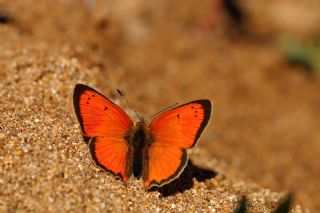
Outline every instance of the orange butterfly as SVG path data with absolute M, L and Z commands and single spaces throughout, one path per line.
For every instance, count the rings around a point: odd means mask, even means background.
M 201 134 L 209 122 L 211 115 L 212 105 L 209 100 L 198 100 L 187 103 L 166 111 L 155 117 L 148 126 L 142 118 L 134 125 L 129 116 L 118 106 L 97 91 L 85 85 L 78 84 L 75 86 L 73 98 L 75 111 L 83 133 L 85 136 L 90 138 L 88 146 L 94 162 L 100 167 L 119 177 L 125 182 L 133 175 L 136 178 L 142 178 L 145 187 L 148 188 L 155 186 L 160 187 L 179 177 L 186 166 L 188 161 L 187 150 L 196 144 Z

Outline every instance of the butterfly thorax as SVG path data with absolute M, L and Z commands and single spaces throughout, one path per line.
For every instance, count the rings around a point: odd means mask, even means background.
M 135 178 L 139 179 L 143 173 L 143 168 L 146 168 L 147 159 L 148 159 L 147 153 L 147 149 L 148 145 L 152 142 L 150 133 L 149 128 L 143 120 L 138 121 L 136 124 L 125 137 L 126 141 L 128 142 L 129 148 L 129 153 L 130 159 L 128 159 L 127 164 L 127 168 L 132 168 L 132 173 Z

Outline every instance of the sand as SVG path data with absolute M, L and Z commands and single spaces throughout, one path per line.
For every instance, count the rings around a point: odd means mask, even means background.
M 27 211 L 48 212 L 69 211 L 87 211 L 91 212 L 108 210 L 117 212 L 128 211 L 146 211 L 150 212 L 169 211 L 195 211 L 230 212 L 234 209 L 242 194 L 248 195 L 253 210 L 265 212 L 273 208 L 284 194 L 273 192 L 253 184 L 247 184 L 241 181 L 231 182 L 226 178 L 222 171 L 215 173 L 218 168 L 215 161 L 207 157 L 204 149 L 196 148 L 191 158 L 202 158 L 201 167 L 188 168 L 178 186 L 173 186 L 169 195 L 157 190 L 149 192 L 144 189 L 140 181 L 131 181 L 125 185 L 119 180 L 94 166 L 91 161 L 86 145 L 82 140 L 81 134 L 72 107 L 72 93 L 74 85 L 79 82 L 95 86 L 96 82 L 91 70 L 83 68 L 76 59 L 70 59 L 55 57 L 48 57 L 42 58 L 34 54 L 27 54 L 22 51 L 13 57 L 10 63 L 1 72 L 2 78 L 1 91 L 1 171 L 1 182 L 0 207 L 2 212 Z M 201 180 L 192 179 L 199 176 Z
M 7 21 L 0 25 L 0 212 L 169 212 L 232 212 L 236 207 L 242 195 L 247 195 L 250 212 L 271 212 L 288 192 L 294 192 L 296 199 L 293 205 L 293 212 L 308 212 L 319 207 L 317 197 L 319 190 L 318 178 L 319 132 L 319 82 L 318 77 L 305 73 L 301 67 L 292 67 L 286 64 L 268 34 L 284 29 L 306 38 L 312 32 L 301 25 L 296 28 L 283 21 L 280 26 L 270 22 L 265 29 L 264 23 L 255 23 L 263 41 L 255 41 L 239 38 L 228 37 L 229 32 L 226 28 L 208 29 L 200 24 L 207 16 L 200 13 L 204 8 L 189 1 L 182 10 L 176 2 L 171 9 L 166 2 L 156 6 L 164 9 L 159 12 L 152 3 L 144 5 L 138 2 L 127 4 L 116 3 L 103 7 L 100 0 L 92 6 L 83 3 L 58 1 L 37 3 L 31 0 L 21 1 L 12 4 L 1 0 L 0 6 Z M 132 111 L 115 94 L 115 87 L 124 90 L 130 102 L 147 117 L 174 102 L 184 102 L 201 98 L 211 98 L 214 104 L 213 117 L 211 124 L 200 141 L 198 146 L 191 150 L 189 165 L 179 179 L 159 190 L 146 191 L 139 180 L 130 180 L 126 185 L 110 174 L 100 170 L 91 162 L 87 147 L 82 138 L 72 105 L 72 92 L 76 83 L 82 83 L 94 87 L 118 103 L 132 115 Z M 252 4 L 251 13 L 258 12 L 259 6 Z M 195 27 L 190 28 L 190 19 L 194 17 L 201 17 L 191 22 Z M 180 23 L 179 27 L 168 21 L 174 19 Z M 192 8 L 199 12 L 188 16 Z M 271 3 L 268 11 L 272 11 Z

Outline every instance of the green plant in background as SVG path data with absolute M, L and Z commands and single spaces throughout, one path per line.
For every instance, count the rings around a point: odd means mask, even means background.
M 292 37 L 292 36 L 285 35 L 280 37 L 279 42 L 281 48 L 283 53 L 288 61 L 290 63 L 303 65 L 306 69 L 312 72 L 315 72 L 320 73 L 320 40 L 316 40 L 308 43 L 303 43 Z
M 275 213 L 289 213 L 289 212 L 291 208 L 292 200 L 292 194 L 288 194 L 280 203 L 277 208 L 272 212 Z M 246 196 L 242 196 L 239 203 L 237 208 L 235 209 L 234 213 L 248 213 L 248 206 Z

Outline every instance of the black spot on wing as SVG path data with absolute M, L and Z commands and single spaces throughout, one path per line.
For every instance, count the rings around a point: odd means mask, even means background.
M 84 131 L 83 120 L 80 109 L 80 100 L 82 95 L 86 93 L 86 91 L 89 91 L 94 93 L 96 93 L 91 95 L 92 97 L 93 98 L 99 95 L 101 96 L 110 102 L 113 103 L 112 101 L 111 101 L 103 95 L 94 89 L 88 86 L 81 84 L 77 84 L 74 89 L 73 96 L 73 103 L 76 115 L 81 127 L 82 132 L 85 134 L 87 133 Z M 89 105 L 89 98 L 86 102 L 87 105 Z

